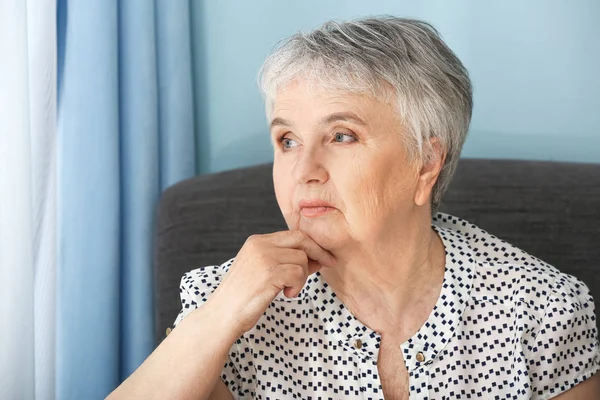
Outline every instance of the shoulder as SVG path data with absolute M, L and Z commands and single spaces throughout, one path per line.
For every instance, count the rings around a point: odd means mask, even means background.
M 229 269 L 235 258 L 233 258 L 220 265 L 214 265 L 198 268 L 185 273 L 181 279 L 180 286 L 180 293 L 186 292 L 193 293 L 197 296 L 206 297 L 216 289 Z
M 543 330 L 548 320 L 559 316 L 565 319 L 570 317 L 574 323 L 585 317 L 587 326 L 595 327 L 595 313 L 594 300 L 588 287 L 576 277 L 564 273 L 548 263 L 505 241 L 469 222 L 447 214 L 439 213 L 434 220 L 434 225 L 452 233 L 453 237 L 458 237 L 465 251 L 470 252 L 469 257 L 474 278 L 470 295 L 472 306 L 487 307 L 493 305 L 512 317 L 514 325 L 522 327 L 524 333 L 533 337 Z M 596 331 L 588 333 L 596 335 Z
M 468 250 L 474 277 L 473 288 L 471 295 L 472 298 L 513 306 L 517 303 L 529 304 L 533 308 L 542 312 L 545 305 L 551 300 L 551 296 L 573 287 L 577 290 L 589 292 L 584 284 L 576 278 L 561 272 L 557 268 L 469 222 L 447 214 L 438 213 L 434 219 L 434 225 L 451 232 L 460 238 L 464 248 Z
M 596 322 L 594 300 L 588 287 L 576 277 L 563 273 L 556 268 L 468 222 L 446 214 L 438 214 L 434 220 L 434 224 L 458 238 L 472 261 L 473 283 L 471 291 L 471 307 L 481 314 L 485 308 L 488 312 L 509 317 L 511 329 L 519 332 L 516 339 L 520 351 L 515 354 L 515 364 L 524 363 L 529 387 L 534 398 L 547 398 L 563 392 L 593 375 L 600 367 L 600 352 Z
M 559 271 L 542 260 L 484 230 L 476 225 L 457 217 L 442 213 L 438 213 L 433 219 L 433 225 L 451 231 L 460 236 L 462 240 L 469 248 L 472 252 L 472 256 L 475 261 L 482 264 L 499 266 L 503 265 L 555 275 Z
M 181 310 L 175 321 L 174 326 L 175 326 L 192 311 L 205 303 L 210 295 L 214 292 L 221 282 L 235 259 L 231 259 L 219 265 L 206 266 L 192 270 L 184 274 L 181 279 L 179 288 L 181 305 Z
M 524 353 L 529 369 L 528 373 L 533 394 L 542 398 L 553 397 L 570 389 L 594 375 L 600 368 L 600 350 L 595 312 L 594 301 L 586 285 L 574 277 L 560 273 L 548 288 L 549 293 L 543 309 L 543 316 L 529 337 L 523 338 Z

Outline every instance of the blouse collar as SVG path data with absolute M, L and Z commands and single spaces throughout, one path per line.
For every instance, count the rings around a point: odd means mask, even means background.
M 401 345 L 407 369 L 409 372 L 423 364 L 429 365 L 447 344 L 454 334 L 460 322 L 472 289 L 473 275 L 472 264 L 475 262 L 468 245 L 460 234 L 452 230 L 432 225 L 441 238 L 446 251 L 444 279 L 439 297 L 427 320 L 415 334 Z M 330 342 L 344 347 L 362 359 L 377 360 L 381 337 L 378 333 L 370 329 L 356 319 L 335 294 L 319 272 L 311 275 L 299 296 L 289 300 L 310 301 L 317 315 L 324 325 L 324 335 Z M 278 295 L 279 300 L 285 299 Z

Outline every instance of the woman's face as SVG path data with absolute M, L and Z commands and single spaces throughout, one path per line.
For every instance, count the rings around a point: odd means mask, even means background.
M 418 178 L 418 166 L 408 161 L 404 143 L 405 137 L 399 116 L 392 105 L 367 95 L 331 92 L 320 89 L 314 85 L 308 90 L 305 81 L 296 80 L 278 92 L 271 119 L 271 137 L 274 147 L 273 179 L 277 201 L 289 228 L 302 230 L 324 248 L 331 251 L 349 246 L 356 242 L 377 241 L 397 231 L 417 207 L 414 201 Z M 320 200 L 329 203 L 333 208 L 301 208 L 302 200 Z

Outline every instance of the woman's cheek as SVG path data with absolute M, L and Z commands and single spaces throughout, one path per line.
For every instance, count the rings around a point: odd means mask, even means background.
M 285 215 L 291 212 L 293 207 L 293 190 L 292 181 L 289 176 L 286 175 L 285 171 L 278 170 L 273 173 L 274 190 L 276 197 L 277 202 L 281 211 Z
M 343 176 L 338 176 L 335 187 L 339 190 L 340 196 L 344 202 L 345 211 L 347 218 L 351 220 L 352 224 L 361 226 L 377 212 L 377 206 L 379 202 L 378 196 L 379 192 L 377 188 L 378 185 L 376 181 L 377 178 L 369 174 L 367 170 L 360 164 L 350 164 L 343 170 Z
M 361 213 L 366 219 L 373 220 L 380 219 L 388 210 L 389 206 L 388 202 L 390 194 L 398 190 L 394 185 L 392 177 L 395 166 L 390 164 L 389 160 L 385 159 L 381 157 L 381 151 L 379 156 L 373 156 L 372 152 L 368 149 L 370 151 L 362 152 L 357 152 L 352 163 L 353 167 L 354 182 L 352 185 L 360 203 Z

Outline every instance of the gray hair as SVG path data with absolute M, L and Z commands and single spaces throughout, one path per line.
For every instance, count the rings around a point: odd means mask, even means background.
M 407 150 L 411 161 L 425 162 L 435 156 L 428 139 L 437 138 L 446 154 L 444 165 L 432 193 L 432 213 L 436 212 L 455 171 L 467 134 L 472 112 L 472 86 L 466 69 L 457 57 L 443 41 L 435 28 L 424 21 L 388 16 L 382 16 L 344 22 L 328 21 L 319 28 L 307 33 L 300 32 L 279 43 L 264 63 L 259 74 L 259 85 L 264 96 L 267 116 L 270 118 L 278 90 L 300 76 L 324 88 L 355 93 L 368 94 L 396 102 L 403 126 L 408 133 Z

